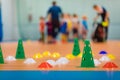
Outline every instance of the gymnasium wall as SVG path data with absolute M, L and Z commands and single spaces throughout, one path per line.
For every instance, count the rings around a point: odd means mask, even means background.
M 90 37 L 92 26 L 93 19 L 96 14 L 92 7 L 94 4 L 98 4 L 103 6 L 109 11 L 110 15 L 110 20 L 111 22 L 109 34 L 109 39 L 120 39 L 119 34 L 119 28 L 120 30 L 119 25 L 120 25 L 119 14 L 120 13 L 119 8 L 120 1 L 118 0 L 56 0 L 59 6 L 61 6 L 62 9 L 64 13 L 71 13 L 69 14 L 77 13 L 80 17 L 81 19 L 81 16 L 85 14 L 86 15 L 88 16 L 89 29 L 90 29 L 88 38 L 90 38 Z M 20 32 L 22 38 L 27 39 L 38 39 L 39 37 L 38 26 L 39 18 L 40 16 L 44 16 L 44 17 L 46 16 L 46 12 L 51 5 L 51 2 L 54 0 L 17 0 L 18 17 L 19 28 Z M 30 15 L 32 15 L 32 22 L 29 22 L 28 17 Z
M 16 4 L 16 0 L 1 0 L 1 10 L 2 18 L 3 32 L 3 41 L 14 41 L 18 40 L 19 36 L 18 28 L 17 13 L 16 9 L 17 10 Z
M 21 38 L 26 39 L 24 40 L 31 39 L 35 40 L 39 38 L 40 36 L 38 28 L 39 17 L 42 16 L 46 16 L 46 12 L 51 5 L 51 2 L 54 0 L 2 0 L 4 4 L 4 6 L 2 7 L 6 8 L 3 12 L 7 14 L 3 14 L 4 18 L 3 23 L 5 27 L 4 28 L 5 36 L 5 40 L 15 40 L 20 37 L 17 37 L 20 35 Z M 120 18 L 119 16 L 120 12 L 119 8 L 120 2 L 120 0 L 56 0 L 58 4 L 62 8 L 63 12 L 73 14 L 73 13 L 77 13 L 80 17 L 85 14 L 86 15 L 88 16 L 89 30 L 89 34 L 88 38 L 90 38 L 90 36 L 92 29 L 92 25 L 93 19 L 96 14 L 92 7 L 94 5 L 92 4 L 97 4 L 102 5 L 109 11 L 110 15 L 110 20 L 111 22 L 109 30 L 109 39 L 120 39 L 119 35 L 120 25 Z M 29 23 L 28 16 L 31 15 L 32 15 L 32 21 L 30 22 Z M 5 5 L 5 1 L 9 2 L 11 2 L 7 4 L 10 4 L 11 6 L 10 8 L 9 5 Z M 7 21 L 6 17 L 8 17 L 5 15 L 9 15 L 9 19 Z M 9 8 L 9 14 L 6 13 L 5 10 L 7 11 Z M 15 32 L 18 35 L 13 36 Z M 8 32 L 11 37 L 7 36 Z M 14 28 L 12 27 L 15 27 L 15 30 L 13 30 Z M 11 9 L 12 11 L 12 12 L 10 11 Z M 17 33 L 18 31 L 19 33 L 19 34 Z M 9 24 L 6 23 L 8 22 Z M 12 23 L 12 25 L 10 24 Z M 9 31 L 10 29 L 10 33 Z M 12 19 L 12 22 L 11 21 Z

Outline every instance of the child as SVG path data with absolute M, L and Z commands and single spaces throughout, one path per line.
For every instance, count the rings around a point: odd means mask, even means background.
M 79 36 L 79 20 L 77 15 L 75 14 L 74 13 L 72 20 L 73 26 L 72 30 L 74 39 L 75 38 L 78 38 Z
M 81 36 L 82 34 L 82 38 L 84 41 L 87 37 L 88 29 L 87 16 L 83 15 L 85 16 L 82 16 L 82 31 Z
M 48 39 L 48 43 L 52 43 L 53 41 L 52 34 L 53 34 L 52 30 L 53 32 L 52 28 L 53 30 L 52 25 L 51 18 L 51 14 L 49 14 L 48 17 L 48 21 L 46 23 L 48 36 L 47 41 Z
M 40 41 L 43 41 L 44 43 L 44 35 L 45 37 L 44 33 L 45 25 L 45 21 L 44 17 L 40 17 L 40 24 L 39 22 L 40 27 L 38 28 L 40 28 L 40 32 L 41 36 Z
M 63 14 L 61 18 L 63 18 L 61 20 L 60 33 L 61 41 L 63 42 L 67 42 L 67 27 L 66 14 Z
M 67 14 L 68 18 L 67 16 L 67 32 L 68 40 L 71 40 L 72 38 L 72 22 L 71 15 L 69 14 Z

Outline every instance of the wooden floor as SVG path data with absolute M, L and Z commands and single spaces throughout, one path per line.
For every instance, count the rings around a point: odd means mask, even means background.
M 59 44 L 61 43 L 53 44 L 46 44 L 40 43 L 36 41 L 37 42 L 26 41 L 28 42 L 24 42 L 24 50 L 25 48 L 26 57 L 28 58 L 32 57 L 35 53 L 43 53 L 45 51 L 50 51 L 51 53 L 55 52 L 59 52 L 63 57 L 67 54 L 68 54 L 72 53 L 73 45 L 73 43 L 69 43 Z M 98 59 L 102 56 L 98 54 L 101 50 L 106 50 L 107 52 L 112 54 L 115 55 L 116 59 L 111 62 L 115 62 L 119 67 L 118 69 L 113 69 L 116 70 L 120 70 L 120 41 L 107 41 L 109 42 L 101 43 L 95 43 L 91 42 L 92 50 L 92 51 L 94 54 L 94 58 Z M 40 63 L 49 59 L 52 59 L 50 58 L 45 58 L 41 59 L 38 59 L 36 64 L 32 65 L 27 65 L 23 63 L 25 61 L 23 60 L 18 60 L 14 62 L 2 64 L 0 64 L 0 70 L 41 70 L 38 67 L 38 66 Z M 93 70 L 97 71 L 101 70 L 105 70 L 107 69 L 103 69 L 102 66 L 106 63 L 102 63 L 99 67 L 93 68 L 88 68 L 90 69 L 84 68 L 80 68 L 76 67 L 81 65 L 80 64 L 81 58 L 75 58 L 77 59 L 70 60 L 69 64 L 64 66 L 57 66 L 51 69 L 52 70 L 71 70 L 69 71 L 74 70 Z M 3 53 L 4 58 L 11 55 L 11 56 L 15 56 L 16 52 L 17 44 L 17 42 L 12 42 L 10 43 L 1 43 L 1 45 Z M 82 41 L 80 41 L 80 46 L 82 52 L 83 50 L 84 45 Z

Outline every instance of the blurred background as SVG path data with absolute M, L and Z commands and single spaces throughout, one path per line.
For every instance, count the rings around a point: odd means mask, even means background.
M 47 14 L 47 11 L 49 7 L 50 7 L 53 0 L 5 0 L 0 0 L 0 27 L 2 27 L 3 37 L 3 41 L 15 41 L 21 38 L 24 40 L 37 40 L 40 38 L 39 27 L 39 20 L 40 16 L 44 16 L 44 18 Z M 74 14 L 75 13 L 80 17 L 79 20 L 81 20 L 82 15 L 87 15 L 88 17 L 88 24 L 89 32 L 87 37 L 89 40 L 92 32 L 92 29 L 93 19 L 96 14 L 96 13 L 93 9 L 93 5 L 96 4 L 104 6 L 110 14 L 110 20 L 109 35 L 108 39 L 113 40 L 119 40 L 120 38 L 119 33 L 120 35 L 120 15 L 119 17 L 120 12 L 119 8 L 120 0 L 55 0 L 53 1 L 56 1 L 59 6 L 61 7 L 63 12 L 66 13 Z

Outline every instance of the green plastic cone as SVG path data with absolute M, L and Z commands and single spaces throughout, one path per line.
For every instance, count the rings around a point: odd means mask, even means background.
M 23 44 L 22 40 L 19 40 L 18 43 L 16 54 L 16 59 L 25 59 L 25 56 Z
M 81 53 L 80 52 L 79 42 L 77 38 L 75 38 L 74 41 L 74 46 L 72 54 L 75 56 L 77 56 Z
M 0 47 L 0 64 L 4 64 L 4 58 L 3 58 L 1 46 Z
M 87 68 L 92 67 L 90 68 L 95 67 L 93 57 L 91 48 L 90 43 L 88 40 L 85 40 L 84 43 L 85 44 L 82 57 L 81 66 L 82 67 L 86 67 Z

